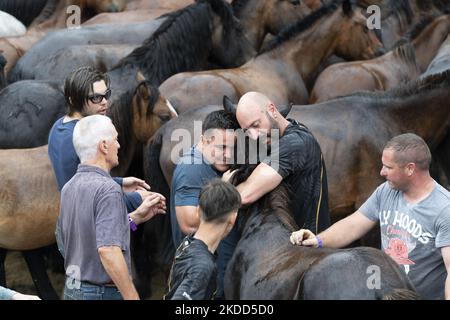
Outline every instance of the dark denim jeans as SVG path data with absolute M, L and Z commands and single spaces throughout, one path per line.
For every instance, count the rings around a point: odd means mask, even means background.
M 76 283 L 73 279 L 66 280 L 66 283 L 64 289 L 64 300 L 123 300 L 122 294 L 118 291 L 117 287 L 97 285 L 84 282 L 79 283 L 79 289 Z

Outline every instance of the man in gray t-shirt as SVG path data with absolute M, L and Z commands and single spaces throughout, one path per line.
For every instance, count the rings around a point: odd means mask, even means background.
M 450 299 L 450 192 L 445 189 L 432 179 L 429 173 L 429 167 L 431 160 L 431 153 L 423 139 L 414 134 L 405 134 L 392 138 L 383 150 L 381 175 L 388 181 L 380 185 L 359 210 L 348 217 L 338 222 L 320 234 L 316 236 L 308 230 L 300 230 L 291 234 L 291 243 L 308 246 L 341 248 L 348 245 L 362 236 L 379 223 L 381 231 L 382 250 L 398 263 L 409 277 L 415 286 L 418 293 L 425 299 Z
M 101 115 L 94 115 L 82 118 L 74 128 L 73 141 L 76 152 L 81 162 L 75 175 L 64 186 L 61 193 L 61 206 L 58 222 L 64 253 L 66 275 L 67 279 L 64 290 L 64 298 L 72 300 L 140 299 L 131 280 L 130 251 L 130 233 L 129 228 L 148 220 L 158 213 L 165 213 L 165 198 L 157 193 L 148 196 L 136 210 L 126 216 L 126 208 L 121 188 L 111 177 L 109 173 L 112 168 L 118 165 L 118 151 L 117 132 L 109 118 Z

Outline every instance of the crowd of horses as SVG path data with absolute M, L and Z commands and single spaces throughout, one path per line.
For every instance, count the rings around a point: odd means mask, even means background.
M 414 131 L 427 141 L 434 155 L 433 176 L 446 187 L 450 180 L 450 109 L 447 97 L 450 93 L 450 24 L 450 0 L 236 0 L 97 0 L 2 0 L 0 9 L 16 16 L 27 28 L 26 34 L 0 38 L 0 217 L 0 286 L 5 284 L 4 260 L 7 250 L 22 250 L 40 295 L 50 299 L 57 298 L 46 276 L 41 248 L 54 244 L 54 231 L 59 209 L 59 195 L 47 152 L 47 139 L 51 125 L 66 112 L 63 91 L 64 78 L 76 67 L 90 65 L 110 75 L 112 94 L 108 113 L 119 132 L 119 165 L 112 173 L 120 176 L 133 175 L 144 177 L 154 190 L 163 193 L 169 201 L 171 179 L 175 164 L 171 156 L 176 143 L 170 135 L 177 129 L 186 129 L 194 137 L 194 121 L 201 121 L 212 111 L 224 108 L 232 113 L 238 98 L 248 91 L 261 91 L 278 105 L 294 105 L 283 111 L 310 129 L 320 143 L 327 168 L 330 212 L 333 221 L 339 220 L 357 209 L 383 180 L 378 173 L 383 145 L 394 135 Z M 381 298 L 394 289 L 412 289 L 410 283 L 381 251 L 367 248 L 333 252 L 291 247 L 287 234 L 295 228 L 283 203 L 288 201 L 282 186 L 251 208 L 242 230 L 243 237 L 227 270 L 226 293 L 229 298 L 368 298 Z M 151 277 L 158 271 L 167 271 L 173 258 L 174 250 L 171 240 L 169 214 L 151 219 L 132 234 L 133 277 L 141 298 L 151 295 Z M 388 276 L 382 291 L 346 290 L 330 291 L 328 296 L 322 296 L 314 290 L 323 273 L 330 274 L 329 287 L 347 288 L 342 274 L 363 281 L 360 271 L 372 264 L 381 265 Z M 66 8 L 71 5 L 81 6 L 81 28 L 66 28 Z M 366 8 L 375 4 L 381 8 L 381 30 L 368 28 Z M 344 261 L 356 261 L 352 268 Z

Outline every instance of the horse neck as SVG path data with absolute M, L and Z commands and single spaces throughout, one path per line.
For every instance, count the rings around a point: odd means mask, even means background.
M 120 105 L 115 108 L 115 112 L 111 112 L 109 115 L 118 132 L 118 136 L 120 147 L 118 152 L 119 160 L 119 165 L 113 170 L 114 174 L 121 176 L 125 175 L 129 169 L 134 156 L 138 142 L 134 132 L 132 132 L 133 127 L 132 120 L 133 122 L 133 117 L 131 109 L 132 99 L 130 95 L 130 99 L 124 98 L 128 93 L 128 91 L 122 91 L 116 98 L 117 102 L 113 102 Z
M 385 103 L 385 107 L 380 110 L 388 124 L 395 123 L 401 133 L 412 131 L 420 136 L 431 145 L 435 146 L 442 141 L 444 135 L 446 135 L 449 128 L 450 108 L 448 102 L 450 98 L 450 91 L 448 87 L 447 88 L 433 89 L 428 92 L 420 92 L 408 97 L 401 97 L 397 98 L 393 101 L 388 99 Z
M 284 43 L 280 44 L 277 48 L 267 53 L 270 58 L 278 62 L 283 60 L 290 70 L 293 66 L 301 75 L 303 79 L 308 79 L 321 63 L 332 54 L 336 47 L 338 42 L 338 37 L 339 31 L 343 22 L 341 11 L 339 9 L 330 15 L 326 15 L 320 19 L 306 30 L 300 33 Z
M 415 48 L 416 54 L 416 59 L 421 73 L 423 73 L 426 69 L 440 47 L 442 43 L 448 35 L 450 31 L 450 15 L 446 15 L 437 19 L 436 19 L 417 37 L 412 42 Z
M 266 9 L 266 1 L 255 0 L 253 1 L 249 1 L 241 10 L 237 16 L 242 26 L 245 31 L 245 35 L 252 46 L 255 50 L 259 50 L 263 42 L 264 38 L 267 33 L 267 14 L 271 14 Z

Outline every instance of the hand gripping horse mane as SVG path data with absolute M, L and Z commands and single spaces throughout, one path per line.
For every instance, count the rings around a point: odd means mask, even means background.
M 229 263 L 225 275 L 225 294 L 227 299 L 281 299 L 285 300 L 296 299 L 328 299 L 333 300 L 352 299 L 374 300 L 387 299 L 415 299 L 419 298 L 412 284 L 400 267 L 387 255 L 378 249 L 363 247 L 344 249 L 311 248 L 292 245 L 289 240 L 290 233 L 298 229 L 288 208 L 290 198 L 287 186 L 282 184 L 274 190 L 249 207 L 240 210 L 241 238 Z M 233 178 L 235 186 L 246 179 L 251 173 L 255 166 L 243 165 Z

